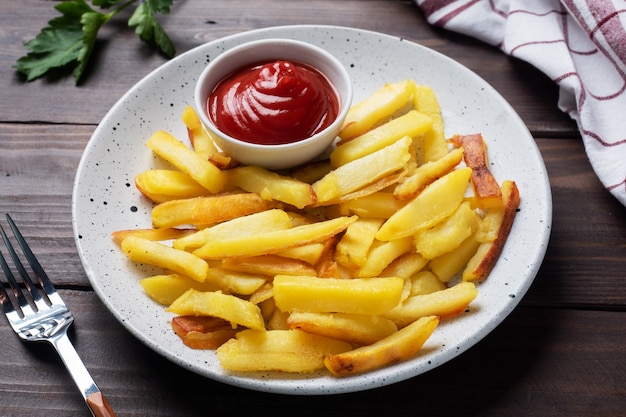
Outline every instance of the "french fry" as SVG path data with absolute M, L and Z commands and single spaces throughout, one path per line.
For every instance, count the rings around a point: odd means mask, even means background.
M 213 317 L 199 316 L 177 316 L 172 319 L 171 325 L 176 334 L 180 337 L 184 344 L 194 349 L 216 349 L 228 340 L 234 337 L 239 330 L 233 329 L 230 323 L 222 319 Z
M 349 226 L 337 244 L 335 254 L 335 260 L 346 267 L 353 269 L 360 269 L 365 263 L 371 246 L 374 241 L 376 233 L 384 221 L 380 219 L 359 218 Z
M 298 226 L 287 230 L 272 231 L 244 236 L 240 236 L 218 240 L 212 240 L 193 252 L 196 256 L 206 259 L 220 259 L 234 257 L 263 255 L 276 253 L 292 247 L 300 246 L 323 241 L 345 230 L 351 223 L 355 221 L 357 217 L 342 217 L 307 225 Z
M 212 193 L 219 193 L 224 187 L 227 180 L 226 174 L 210 162 L 204 159 L 170 134 L 159 129 L 145 144 L 157 155 L 166 160 L 180 170 L 184 172 Z
M 493 242 L 498 236 L 503 219 L 504 221 L 505 205 L 493 207 L 485 211 L 478 228 L 476 236 L 476 240 L 481 243 L 489 242 Z
M 392 192 L 381 191 L 340 203 L 340 211 L 357 215 L 361 218 L 369 218 L 388 219 L 407 203 L 395 198 Z
M 214 143 L 203 128 L 201 121 L 197 113 L 193 107 L 188 105 L 183 111 L 181 118 L 188 130 L 188 136 L 194 151 L 207 160 L 214 154 L 218 152 L 218 150 Z
M 273 287 L 271 283 L 266 283 L 260 288 L 252 294 L 250 296 L 248 299 L 251 303 L 264 306 L 267 304 L 271 304 L 275 309 L 275 303 L 273 299 Z
M 313 188 L 318 198 L 318 202 L 330 202 L 342 196 L 362 188 L 404 168 L 410 158 L 409 148 L 411 144 L 411 138 L 406 137 L 378 151 L 343 165 L 335 169 L 318 181 L 313 184 Z
M 258 306 L 238 297 L 219 292 L 205 292 L 189 289 L 172 303 L 166 311 L 181 315 L 204 316 L 217 317 L 225 320 L 234 325 L 239 325 L 251 329 L 265 331 L 265 324 Z
M 321 243 L 313 243 L 311 244 L 287 249 L 276 254 L 284 257 L 303 261 L 311 265 L 315 265 L 319 260 L 323 253 L 325 249 L 325 244 Z
M 469 202 L 463 202 L 452 215 L 442 222 L 430 228 L 419 231 L 415 234 L 415 246 L 418 252 L 428 259 L 433 259 L 457 248 L 463 241 L 476 232 L 478 228 L 480 219 L 476 211 L 472 209 Z
M 400 256 L 414 249 L 413 238 L 409 237 L 401 238 L 388 241 L 383 241 L 375 240 L 370 248 L 368 255 L 365 262 L 360 269 L 356 272 L 356 276 L 361 277 L 366 277 L 379 276 L 385 268 Z
M 368 131 L 378 122 L 383 119 L 388 118 L 410 101 L 414 91 L 415 85 L 412 80 L 407 80 L 394 83 L 388 83 L 365 99 L 353 106 L 349 111 L 345 121 L 344 126 L 338 136 L 342 139 L 351 139 Z
M 476 297 L 478 292 L 473 283 L 469 282 L 463 282 L 440 291 L 411 296 L 402 303 L 391 310 L 383 314 L 383 316 L 395 322 L 401 328 L 411 324 L 422 317 L 431 316 L 437 316 L 441 318 L 451 317 L 459 314 L 466 310 L 468 306 Z
M 473 134 L 471 135 L 455 135 L 448 141 L 457 147 L 463 147 L 465 164 L 472 169 L 471 183 L 473 188 L 477 207 L 484 209 L 500 205 L 502 198 L 500 187 L 488 167 L 486 144 L 480 134 Z
M 337 206 L 344 202 L 362 198 L 383 191 L 388 188 L 393 186 L 405 177 L 407 173 L 407 168 L 403 168 L 403 169 L 394 174 L 388 175 L 365 187 L 341 196 L 331 202 L 336 206 Z M 330 202 L 326 201 L 319 205 L 324 205 L 328 206 Z
M 351 349 L 351 345 L 345 342 L 297 330 L 279 330 L 263 331 L 245 330 L 238 333 L 235 338 L 225 343 L 216 350 L 217 357 L 222 367 L 227 370 L 239 372 L 262 371 L 277 371 L 299 373 L 310 373 L 324 368 L 324 358 L 329 354 L 335 354 Z
M 328 278 L 342 278 L 342 272 L 334 257 L 336 251 L 336 247 L 339 240 L 338 235 L 334 235 L 327 240 L 324 244 L 324 247 L 320 257 L 314 265 L 317 277 Z
M 132 261 L 161 267 L 188 276 L 196 281 L 203 282 L 206 278 L 209 268 L 207 262 L 187 252 L 175 249 L 162 243 L 134 236 L 127 236 L 121 243 L 122 250 Z
M 417 168 L 415 172 L 406 178 L 394 189 L 393 196 L 399 200 L 408 200 L 413 198 L 419 194 L 423 189 L 437 179 L 445 175 L 454 169 L 463 159 L 463 149 L 459 148 L 453 150 L 442 157 L 434 161 L 427 162 Z
M 438 291 L 445 290 L 446 286 L 435 274 L 430 271 L 422 271 L 417 273 L 413 276 L 410 279 L 411 286 L 410 291 L 410 296 L 429 294 Z
M 278 275 L 273 280 L 275 304 L 283 311 L 291 311 L 296 310 L 312 312 L 336 312 L 373 315 L 381 314 L 395 307 L 400 300 L 404 283 L 403 279 L 395 277 L 342 279 L 301 276 Z
M 242 194 L 227 194 L 168 201 L 155 206 L 152 211 L 152 223 L 155 228 L 170 227 L 185 225 L 210 225 L 250 214 L 268 210 L 275 207 L 274 203 L 263 199 L 256 193 L 244 193 Z
M 180 171 L 161 169 L 151 169 L 143 172 L 136 176 L 135 181 L 136 188 L 145 196 L 153 202 L 158 203 L 178 199 L 183 199 L 202 196 L 211 194 L 209 191 L 194 180 L 188 175 Z
M 384 277 L 395 276 L 403 278 L 409 278 L 423 269 L 429 261 L 419 253 L 411 251 L 402 255 L 394 260 L 394 261 L 383 270 L 380 276 Z
M 163 275 L 157 275 L 141 279 L 140 283 L 146 293 L 153 299 L 161 304 L 168 306 L 175 300 L 183 294 L 190 288 L 193 288 L 200 291 L 215 291 L 221 288 L 210 281 L 199 282 L 184 275 L 176 274 L 165 274 Z
M 447 152 L 447 144 L 445 139 L 443 119 L 441 115 L 441 110 L 436 96 L 434 92 L 430 87 L 422 85 L 415 85 L 413 93 L 413 102 L 414 108 L 431 118 L 432 122 L 431 128 L 423 134 L 424 146 L 424 161 L 427 162 L 435 161 L 443 157 Z
M 384 223 L 375 237 L 380 240 L 391 240 L 412 235 L 419 230 L 434 226 L 454 212 L 463 200 L 471 173 L 471 168 L 461 168 L 453 171 L 429 185 L 425 190 L 395 213 Z
M 339 313 L 317 313 L 294 311 L 288 316 L 287 321 L 289 328 L 302 330 L 308 333 L 313 333 L 339 340 L 342 340 L 357 345 L 368 345 L 376 342 L 390 335 L 398 330 L 394 322 L 390 320 L 377 315 L 366 315 Z
M 226 258 L 222 262 L 222 267 L 229 270 L 264 275 L 270 277 L 281 274 L 296 275 L 305 275 L 316 276 L 316 269 L 311 265 L 303 261 L 288 258 L 277 255 L 269 254 L 249 257 Z
M 246 191 L 259 194 L 263 199 L 279 201 L 292 205 L 299 209 L 301 209 L 316 202 L 317 197 L 311 185 L 293 178 L 275 173 L 259 167 L 251 166 L 245 166 L 232 169 L 228 173 L 229 183 Z
M 135 236 L 154 241 L 163 241 L 181 238 L 191 234 L 195 231 L 191 229 L 163 228 L 158 229 L 133 229 L 114 231 L 112 234 L 113 241 L 119 245 L 127 236 Z
M 401 116 L 391 120 L 386 123 L 336 147 L 330 155 L 331 166 L 335 168 L 380 150 L 385 147 L 390 145 L 406 136 L 413 138 L 422 134 L 430 128 L 432 124 L 432 118 L 413 110 Z
M 292 222 L 290 215 L 284 211 L 279 209 L 270 209 L 268 210 L 259 212 L 234 218 L 197 231 L 187 236 L 181 237 L 173 241 L 172 246 L 177 249 L 189 251 L 201 247 L 211 240 L 216 240 L 265 232 L 279 230 L 285 230 L 291 228 Z
M 184 110 L 181 118 L 188 130 L 188 137 L 195 152 L 199 154 L 203 158 L 209 161 L 222 170 L 229 169 L 234 167 L 238 164 L 229 156 L 225 155 L 219 151 L 210 133 L 204 129 L 198 116 L 194 108 L 190 106 L 186 106 Z
M 428 267 L 443 282 L 448 282 L 458 273 L 464 268 L 477 250 L 480 244 L 476 239 L 475 235 L 471 235 L 455 249 L 437 257 L 429 262 Z
M 494 241 L 482 243 L 478 250 L 468 262 L 462 276 L 464 281 L 479 281 L 485 279 L 489 274 L 493 268 L 499 257 L 510 232 L 516 212 L 520 202 L 519 190 L 514 182 L 508 180 L 503 182 L 502 189 L 502 196 L 504 208 L 501 222 L 500 220 L 496 239 Z
M 439 318 L 435 316 L 421 318 L 409 325 L 385 338 L 373 344 L 338 354 L 330 354 L 326 356 L 325 363 L 326 368 L 335 376 L 347 376 L 360 374 L 414 357 L 437 327 L 439 323 Z
M 249 274 L 244 272 L 234 271 L 223 268 L 213 267 L 214 268 L 209 268 L 205 282 L 212 285 L 225 293 L 242 295 L 246 296 L 252 294 L 264 285 L 267 281 L 266 277 L 260 276 L 257 274 Z
M 271 316 L 267 322 L 267 330 L 289 330 L 289 325 L 288 327 L 287 320 L 290 313 L 280 311 L 279 309 L 275 309 Z

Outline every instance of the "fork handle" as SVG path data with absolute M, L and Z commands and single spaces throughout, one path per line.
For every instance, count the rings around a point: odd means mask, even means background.
M 84 398 L 86 403 L 94 417 L 116 417 L 115 413 L 102 393 L 93 380 L 70 340 L 65 329 L 49 340 L 58 353 Z
M 92 413 L 96 417 L 114 417 L 116 416 L 103 394 L 100 391 L 89 394 L 85 400 Z

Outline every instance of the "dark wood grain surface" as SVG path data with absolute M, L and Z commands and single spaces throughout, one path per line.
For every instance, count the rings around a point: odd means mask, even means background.
M 166 61 L 139 42 L 121 17 L 105 27 L 83 85 L 76 87 L 71 77 L 55 76 L 26 84 L 10 66 L 25 52 L 21 44 L 34 36 L 55 14 L 53 1 L 25 0 L 3 3 L 0 22 L 0 213 L 11 212 L 77 318 L 71 336 L 80 354 L 119 416 L 238 416 L 250 414 L 318 416 L 323 414 L 458 416 L 626 416 L 626 210 L 603 187 L 592 171 L 574 123 L 557 109 L 558 90 L 554 84 L 534 68 L 478 41 L 428 26 L 420 10 L 409 0 L 184 0 L 175 2 L 171 14 L 162 20 L 179 53 L 220 37 L 258 28 L 296 24 L 339 25 L 377 31 L 414 41 L 450 56 L 482 76 L 508 100 L 532 132 L 546 163 L 553 195 L 553 226 L 547 254 L 536 280 L 518 308 L 489 336 L 458 358 L 426 374 L 398 384 L 366 392 L 322 397 L 283 396 L 249 391 L 214 382 L 179 368 L 144 346 L 120 325 L 94 294 L 76 252 L 72 234 L 71 195 L 74 177 L 81 154 L 99 121 L 113 105 L 137 81 Z M 4 320 L 0 318 L 0 416 L 85 416 L 90 415 L 59 359 L 47 345 L 22 345 Z

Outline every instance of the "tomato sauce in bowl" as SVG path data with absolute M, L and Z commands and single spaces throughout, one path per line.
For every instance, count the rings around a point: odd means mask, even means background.
M 198 78 L 194 94 L 195 107 L 203 126 L 219 148 L 239 163 L 277 170 L 298 166 L 316 158 L 332 145 L 343 125 L 352 101 L 352 84 L 347 70 L 338 59 L 320 47 L 301 41 L 289 39 L 260 39 L 235 46 L 226 50 L 210 61 Z
M 308 138 L 330 126 L 339 113 L 339 101 L 336 91 L 327 78 L 319 71 L 309 65 L 282 60 L 255 65 L 235 72 L 219 83 L 209 96 L 207 110 L 210 118 L 221 131 L 237 139 L 252 143 L 270 145 L 290 143 Z

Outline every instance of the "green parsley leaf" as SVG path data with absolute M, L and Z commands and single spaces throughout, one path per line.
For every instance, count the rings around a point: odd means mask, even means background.
M 75 69 L 73 74 L 75 79 L 75 82 L 78 83 L 85 69 L 94 46 L 96 42 L 97 34 L 102 25 L 109 20 L 109 16 L 96 12 L 89 12 L 82 15 L 80 21 L 82 25 L 83 41 L 83 46 L 81 49 L 77 58 L 78 64 Z
M 73 0 L 60 3 L 55 7 L 63 15 L 48 21 L 49 26 L 45 28 L 33 39 L 25 43 L 24 47 L 30 51 L 27 55 L 17 60 L 15 68 L 26 75 L 28 81 L 38 78 L 53 68 L 62 67 L 76 61 L 84 45 L 82 39 L 83 35 L 79 17 L 91 8 L 82 0 Z
M 150 44 L 155 44 L 169 59 L 175 55 L 175 49 L 171 41 L 161 26 L 155 18 L 154 14 L 158 12 L 165 13 L 169 13 L 169 8 L 173 0 L 146 0 L 137 7 L 128 22 L 130 27 L 135 27 L 135 33 L 144 41 Z
M 99 29 L 119 12 L 132 5 L 139 0 L 91 0 L 92 5 L 101 9 L 114 8 L 108 13 L 100 13 L 84 0 L 65 0 L 54 7 L 62 15 L 49 21 L 47 26 L 34 38 L 23 45 L 29 52 L 24 56 L 19 58 L 13 68 L 25 75 L 28 82 L 44 75 L 54 69 L 72 68 L 76 85 L 80 82 L 95 45 Z M 136 32 L 141 39 L 158 48 L 169 58 L 175 56 L 175 50 L 171 41 L 155 18 L 155 13 L 169 13 L 173 0 L 145 0 L 136 9 L 128 22 L 131 27 L 136 26 Z

